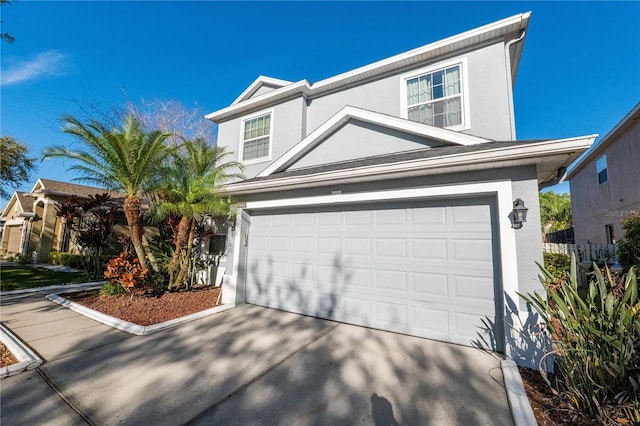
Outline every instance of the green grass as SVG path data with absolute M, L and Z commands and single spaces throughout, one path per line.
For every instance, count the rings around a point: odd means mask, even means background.
M 57 272 L 44 269 L 25 266 L 2 266 L 0 269 L 0 290 L 5 291 L 25 289 L 63 284 L 88 282 L 87 275 L 83 272 Z

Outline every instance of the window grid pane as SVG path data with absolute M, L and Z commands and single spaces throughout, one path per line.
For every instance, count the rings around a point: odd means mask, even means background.
M 409 120 L 439 127 L 462 125 L 462 103 L 460 65 L 447 68 L 406 80 L 407 116 Z
M 243 161 L 267 157 L 269 154 L 270 118 L 270 114 L 265 115 L 253 118 L 244 122 Z

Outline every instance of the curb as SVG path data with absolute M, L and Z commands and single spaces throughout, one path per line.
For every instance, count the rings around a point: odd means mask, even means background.
M 83 289 L 91 287 L 101 286 L 103 284 L 107 281 L 95 281 L 97 282 L 82 283 L 50 286 L 33 288 L 19 290 L 5 291 L 0 292 L 0 295 L 7 296 L 23 294 L 36 293 L 46 291 L 52 291 L 63 290 L 72 289 L 70 290 L 79 289 Z
M 27 346 L 20 340 L 8 329 L 4 326 L 0 324 L 0 340 L 14 356 L 18 362 L 6 367 L 0 368 L 0 378 L 8 377 L 22 372 L 28 370 L 34 369 L 40 366 L 44 361 L 39 357 Z
M 515 362 L 511 360 L 502 360 L 501 367 L 503 374 L 505 386 L 513 420 L 514 426 L 522 426 L 537 425 L 536 419 L 530 404 L 525 390 L 522 381 L 518 368 Z
M 141 336 L 146 335 L 185 323 L 199 319 L 234 308 L 236 304 L 225 304 L 189 315 L 149 326 L 143 326 L 119 319 L 105 314 L 64 298 L 57 294 L 50 294 L 44 297 L 51 301 L 61 305 L 89 318 L 130 334 Z

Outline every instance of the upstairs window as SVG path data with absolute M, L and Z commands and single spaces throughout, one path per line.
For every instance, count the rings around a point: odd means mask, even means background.
M 600 185 L 608 181 L 607 165 L 606 156 L 606 155 L 601 156 L 596 162 L 596 171 L 597 169 L 598 182 Z
M 260 115 L 243 121 L 242 162 L 256 162 L 262 159 L 268 159 L 270 155 L 271 123 L 271 113 Z
M 459 126 L 463 124 L 463 108 L 461 64 L 451 66 L 406 79 L 406 97 L 407 119 L 418 122 L 442 128 L 447 127 Z

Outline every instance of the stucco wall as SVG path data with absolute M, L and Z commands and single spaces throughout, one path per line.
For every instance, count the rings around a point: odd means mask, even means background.
M 570 182 L 572 209 L 576 243 L 581 244 L 589 242 L 596 244 L 607 244 L 605 225 L 612 225 L 614 230 L 614 238 L 618 240 L 623 237 L 622 221 L 633 211 L 640 212 L 640 121 L 636 120 L 626 129 L 622 129 L 621 133 L 596 150 L 588 162 L 571 178 Z M 596 161 L 606 153 L 608 181 L 599 185 L 596 169 Z
M 509 99 L 511 95 L 508 91 L 504 44 L 500 42 L 456 56 L 428 63 L 423 63 L 412 69 L 408 69 L 390 76 L 321 97 L 312 99 L 308 112 L 308 133 L 319 126 L 346 105 L 352 106 L 400 117 L 402 113 L 401 106 L 403 75 L 425 68 L 434 66 L 441 62 L 456 61 L 467 58 L 468 93 L 463 94 L 470 103 L 470 128 L 462 132 L 495 140 L 511 140 L 511 132 Z
M 272 160 L 279 158 L 289 149 L 302 139 L 304 127 L 303 113 L 306 107 L 303 98 L 299 97 L 268 108 L 258 110 L 250 114 L 221 123 L 218 128 L 218 147 L 226 147 L 232 154 L 228 161 L 239 161 L 241 137 L 244 118 L 263 112 L 273 111 L 271 119 L 272 133 L 272 151 L 271 160 L 267 160 L 256 163 L 245 165 L 244 175 L 248 178 L 254 177 L 268 166 Z
M 442 144 L 422 137 L 408 134 L 376 125 L 353 120 L 339 129 L 288 169 L 297 169 L 315 165 L 339 162 L 365 157 L 426 148 Z

